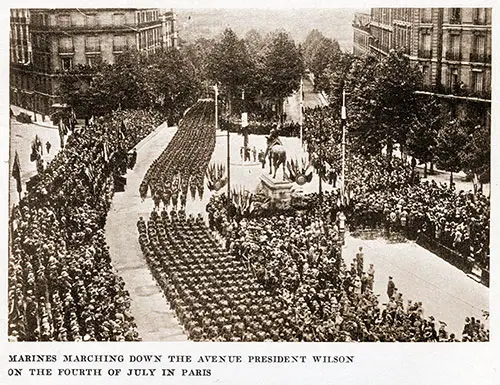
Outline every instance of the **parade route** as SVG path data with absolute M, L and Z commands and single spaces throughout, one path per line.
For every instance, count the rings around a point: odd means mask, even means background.
M 167 127 L 163 124 L 137 145 L 137 162 L 133 170 L 127 173 L 127 183 L 125 192 L 115 193 L 105 226 L 106 240 L 109 247 L 112 263 L 117 272 L 124 280 L 126 289 L 129 291 L 131 300 L 131 312 L 135 319 L 138 332 L 144 341 L 185 341 L 186 337 L 176 318 L 175 313 L 169 306 L 160 288 L 156 283 L 143 256 L 138 242 L 137 221 L 140 216 L 148 218 L 153 206 L 152 200 L 148 198 L 143 203 L 139 195 L 139 186 L 149 166 L 162 152 L 175 133 L 175 128 Z
M 460 336 L 464 318 L 471 315 L 483 321 L 482 311 L 489 309 L 489 289 L 467 277 L 465 273 L 413 242 L 390 243 L 382 239 L 366 240 L 347 236 L 343 256 L 348 267 L 359 246 L 363 246 L 365 255 L 364 264 L 366 270 L 371 262 L 376 270 L 374 290 L 380 297 L 380 303 L 386 303 L 386 288 L 388 277 L 392 276 L 405 301 L 411 299 L 423 302 L 426 317 L 431 316 L 446 322 L 448 331 Z M 126 191 L 115 195 L 106 225 L 106 235 L 113 264 L 124 280 L 132 298 L 131 310 L 136 320 L 142 340 L 169 341 L 185 340 L 186 336 L 152 276 L 143 258 L 137 239 L 136 223 L 139 217 L 148 218 L 153 206 L 150 196 L 143 203 L 138 192 L 139 185 L 150 164 L 159 156 L 175 133 L 175 129 L 160 126 L 137 146 L 138 158 L 134 170 L 128 173 Z M 243 188 L 253 192 L 258 186 L 263 171 L 260 164 L 240 162 L 239 151 L 242 138 L 239 134 L 231 134 L 231 188 Z M 205 208 L 212 194 L 205 185 L 203 199 L 188 197 L 186 212 L 195 214 L 200 213 L 206 217 Z M 227 156 L 227 139 L 225 135 L 218 135 L 211 162 L 226 164 Z M 290 157 L 305 156 L 297 138 L 282 138 Z M 258 149 L 265 147 L 265 137 L 250 135 L 249 142 Z M 305 186 L 306 193 L 317 191 L 317 178 Z M 332 188 L 326 184 L 325 189 Z

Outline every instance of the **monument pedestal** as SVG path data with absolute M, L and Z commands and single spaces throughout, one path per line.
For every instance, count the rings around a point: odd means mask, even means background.
M 259 191 L 271 199 L 272 204 L 277 208 L 286 208 L 289 204 L 291 200 L 291 196 L 292 182 L 287 180 L 283 181 L 284 180 L 275 179 L 265 173 L 260 176 L 261 183 L 259 187 Z

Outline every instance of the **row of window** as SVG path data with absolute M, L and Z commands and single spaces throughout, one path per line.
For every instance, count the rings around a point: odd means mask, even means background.
M 91 12 L 79 9 L 77 14 L 66 13 L 56 14 L 55 26 L 65 28 L 75 26 L 80 26 L 93 27 L 110 25 L 115 26 L 122 26 L 127 24 L 127 18 L 125 12 L 116 12 L 111 15 L 111 25 L 109 22 L 109 14 L 102 12 Z M 135 23 L 137 24 L 155 21 L 159 19 L 159 11 L 142 11 L 135 14 Z M 45 13 L 33 13 L 31 17 L 32 24 L 40 26 L 49 26 L 49 15 Z M 133 21 L 129 21 L 130 24 Z
M 459 95 L 474 94 L 478 95 L 488 91 L 488 87 L 486 81 L 486 74 L 483 70 L 474 68 L 466 70 L 453 67 L 449 68 L 446 68 L 444 72 L 444 80 L 443 84 L 445 84 L 447 88 L 446 92 L 451 92 Z M 428 64 L 421 64 L 420 67 L 425 84 L 430 85 L 431 83 L 431 66 Z M 467 75 L 468 72 L 468 79 L 460 75 Z M 467 84 L 462 80 L 468 80 Z
M 101 48 L 101 37 L 93 35 L 94 36 L 85 36 L 85 48 L 86 52 L 100 52 Z M 59 39 L 59 53 L 74 53 L 74 45 L 72 37 L 63 37 Z M 113 50 L 118 50 L 116 49 L 123 50 L 127 45 L 127 40 L 125 35 L 113 35 Z
M 160 44 L 161 42 L 161 32 L 159 28 L 153 28 L 155 29 L 150 29 L 145 31 L 141 31 L 139 34 L 139 39 L 138 41 L 139 45 L 138 49 L 141 50 L 150 48 Z
M 159 11 L 157 10 L 149 10 L 147 11 L 140 11 L 136 12 L 136 24 L 139 24 L 151 22 L 159 20 Z
M 418 11 L 418 9 L 412 8 L 372 8 L 371 16 L 373 21 L 387 25 L 392 25 L 393 20 L 397 20 L 409 22 L 412 22 L 412 13 Z M 491 13 L 491 9 L 487 8 L 472 8 L 472 22 L 476 24 L 487 24 L 491 18 L 489 15 Z M 447 13 L 448 19 L 451 24 L 462 24 L 464 9 L 462 8 L 447 8 Z M 432 12 L 433 8 L 420 8 L 420 22 L 424 23 L 428 23 L 432 22 Z

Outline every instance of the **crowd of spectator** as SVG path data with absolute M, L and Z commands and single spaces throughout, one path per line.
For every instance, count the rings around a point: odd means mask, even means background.
M 384 229 L 387 233 L 398 231 L 408 238 L 423 240 L 423 245 L 434 245 L 433 250 L 442 254 L 453 253 L 458 265 L 468 266 L 466 261 L 471 260 L 479 268 L 489 270 L 489 238 L 490 200 L 480 192 L 464 191 L 457 191 L 455 187 L 432 181 L 421 182 L 419 174 L 415 166 L 417 162 L 410 163 L 394 156 L 389 163 L 386 155 L 361 155 L 353 149 L 347 153 L 346 168 L 346 206 L 347 222 L 351 230 L 368 229 Z M 341 167 L 340 149 L 338 145 L 341 139 L 340 125 L 324 108 L 306 109 L 305 128 L 305 138 L 308 143 L 308 149 L 317 160 L 321 148 L 323 148 L 323 163 L 328 165 L 327 169 L 338 171 Z M 320 124 L 323 136 L 329 141 L 318 141 Z M 332 204 L 336 204 L 336 198 Z
M 120 111 L 104 118 L 100 118 L 90 127 L 76 127 L 68 136 L 65 147 L 53 159 L 13 210 L 10 220 L 10 234 L 11 238 L 8 277 L 8 300 L 9 306 L 8 327 L 9 339 L 16 341 L 130 341 L 139 339 L 133 318 L 129 311 L 130 298 L 122 280 L 115 272 L 111 264 L 109 252 L 105 242 L 104 227 L 116 181 L 128 167 L 126 153 L 159 123 L 158 117 L 143 111 Z
M 190 339 L 205 341 L 457 341 L 460 337 L 446 331 L 446 323 L 425 315 L 421 301 L 403 300 L 403 295 L 394 287 L 385 300 L 373 293 L 373 283 L 377 279 L 374 265 L 364 266 L 362 249 L 354 258 L 350 268 L 346 266 L 339 252 L 339 231 L 335 223 L 331 223 L 319 209 L 302 214 L 233 219 L 230 223 L 224 210 L 224 198 L 219 196 L 209 209 L 209 228 L 201 218 L 187 217 L 184 212 L 152 212 L 147 222 L 141 218 L 138 223 L 141 247 L 155 277 L 176 312 Z M 475 333 L 464 333 L 462 340 L 480 341 L 489 339 L 489 333 L 482 323 L 476 321 Z

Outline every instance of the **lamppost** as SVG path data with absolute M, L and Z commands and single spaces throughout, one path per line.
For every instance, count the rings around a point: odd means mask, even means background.
M 215 128 L 217 131 L 218 127 L 218 88 L 217 84 L 213 86 L 213 87 L 215 94 Z
M 241 132 L 243 136 L 243 161 L 247 161 L 248 143 L 248 116 L 246 111 L 245 110 L 245 92 L 243 88 L 242 93 L 242 103 L 241 112 L 242 110 L 241 117 Z

